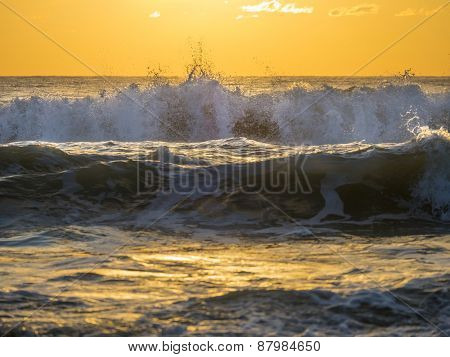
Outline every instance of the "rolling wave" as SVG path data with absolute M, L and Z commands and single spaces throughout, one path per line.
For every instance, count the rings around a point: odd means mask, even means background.
M 201 222 L 227 222 L 234 225 L 236 220 L 258 224 L 276 224 L 285 214 L 303 223 L 312 225 L 334 222 L 363 222 L 375 217 L 409 219 L 417 217 L 449 222 L 450 184 L 450 137 L 447 131 L 425 131 L 413 140 L 405 143 L 372 145 L 360 143 L 302 147 L 297 148 L 263 144 L 246 139 L 230 139 L 191 144 L 139 143 L 150 150 L 137 154 L 136 143 L 98 143 L 92 151 L 92 143 L 77 143 L 69 150 L 64 145 L 48 144 L 12 144 L 0 146 L 0 191 L 5 210 L 3 218 L 17 214 L 14 209 L 49 215 L 54 218 L 67 217 L 76 212 L 77 220 L 116 212 L 130 224 L 142 225 L 149 224 L 151 214 L 156 212 L 163 202 L 184 201 L 178 211 L 181 216 Z M 265 198 L 276 204 L 283 212 L 278 212 Z M 242 148 L 246 148 L 246 155 L 236 155 Z
M 384 84 L 377 88 L 355 87 L 346 90 L 327 87 L 312 89 L 299 86 L 287 91 L 245 96 L 239 89 L 231 90 L 214 80 L 196 80 L 176 85 L 161 85 L 140 90 L 135 84 L 110 96 L 90 97 L 79 99 L 52 99 L 37 97 L 26 99 L 17 99 L 0 107 L 0 143 L 35 140 L 58 142 L 79 141 L 132 141 L 155 140 L 191 142 L 242 136 L 260 141 L 294 145 L 305 144 L 334 144 L 364 141 L 369 143 L 402 142 L 412 139 L 421 127 L 449 129 L 450 93 L 428 94 L 417 84 L 402 85 Z

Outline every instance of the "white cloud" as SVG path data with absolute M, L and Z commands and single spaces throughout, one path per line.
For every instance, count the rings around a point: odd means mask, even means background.
M 290 3 L 284 4 L 277 0 L 267 0 L 255 5 L 245 5 L 241 7 L 241 10 L 245 12 L 254 13 L 264 12 L 273 13 L 278 12 L 283 13 L 302 14 L 300 13 L 311 14 L 315 8 L 311 7 L 297 7 L 294 3 Z
M 281 8 L 280 12 L 287 13 L 291 13 L 296 14 L 305 13 L 310 14 L 313 12 L 314 8 L 312 7 L 296 7 L 296 5 L 292 3 L 288 3 Z
M 159 18 L 161 15 L 159 11 L 155 11 L 153 12 L 148 16 L 151 18 Z
M 258 4 L 254 5 L 245 5 L 241 7 L 242 11 L 247 12 L 275 12 L 279 11 L 282 5 L 279 1 L 275 0 L 270 0 L 272 1 L 264 1 Z
M 329 16 L 354 16 L 373 15 L 377 14 L 379 10 L 379 6 L 376 4 L 362 4 L 351 7 L 341 7 L 332 9 L 328 12 Z
M 404 10 L 403 10 L 396 14 L 395 15 L 395 16 L 400 17 L 419 16 L 429 16 L 436 12 L 439 9 L 429 10 L 422 8 L 416 9 L 412 8 L 408 8 Z
M 236 16 L 236 18 L 234 19 L 239 20 L 248 19 L 255 18 L 253 19 L 259 18 L 259 15 L 257 14 L 253 14 L 246 16 L 248 15 L 239 14 L 241 15 Z

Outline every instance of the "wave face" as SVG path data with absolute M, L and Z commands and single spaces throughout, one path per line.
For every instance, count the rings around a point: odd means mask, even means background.
M 21 216 L 46 215 L 48 221 L 89 219 L 104 220 L 116 213 L 115 222 L 120 220 L 134 226 L 147 226 L 165 206 L 181 202 L 178 212 L 179 222 L 194 221 L 200 224 L 232 227 L 238 223 L 261 227 L 276 226 L 287 217 L 312 226 L 329 223 L 368 223 L 380 219 L 412 219 L 417 217 L 445 222 L 450 220 L 449 204 L 450 200 L 450 137 L 446 131 L 425 131 L 412 141 L 400 144 L 350 144 L 298 147 L 265 144 L 242 138 L 236 138 L 190 144 L 151 142 L 131 143 L 108 142 L 100 143 L 44 144 L 12 144 L 0 146 L 1 193 L 3 198 L 2 220 L 5 225 L 20 212 Z M 274 203 L 278 210 L 268 202 Z
M 348 89 L 340 89 L 328 87 L 312 88 L 297 86 L 289 90 L 244 96 L 239 89 L 231 90 L 214 80 L 197 80 L 175 85 L 161 85 L 143 89 L 133 85 L 115 94 L 95 98 L 87 97 L 80 99 L 32 97 L 28 99 L 16 99 L 0 107 L 0 143 L 35 140 L 58 142 L 77 141 L 103 141 L 107 140 L 124 141 L 161 140 L 167 141 L 193 142 L 234 137 L 245 137 L 260 141 L 294 145 L 305 144 L 331 144 L 364 141 L 369 143 L 400 142 L 412 139 L 421 127 L 449 129 L 450 93 L 428 94 L 417 84 L 401 85 L 386 84 L 375 88 L 361 86 Z

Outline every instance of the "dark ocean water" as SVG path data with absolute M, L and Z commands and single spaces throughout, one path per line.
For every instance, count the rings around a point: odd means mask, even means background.
M 174 78 L 153 83 L 144 78 L 28 78 L 0 78 L 0 334 L 13 335 L 304 335 L 312 336 L 343 335 L 443 336 L 450 334 L 450 211 L 449 78 L 420 78 L 408 82 L 390 78 L 228 78 L 221 82 L 204 79 L 184 83 Z

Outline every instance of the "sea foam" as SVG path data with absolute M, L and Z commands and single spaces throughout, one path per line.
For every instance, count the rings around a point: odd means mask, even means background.
M 134 85 L 106 96 L 78 99 L 33 97 L 26 99 L 16 99 L 0 107 L 0 142 L 4 143 L 17 141 L 34 140 L 59 142 L 74 141 L 103 141 L 107 140 L 126 141 L 158 140 L 190 142 L 236 137 L 246 137 L 260 141 L 294 145 L 307 144 L 332 144 L 364 141 L 368 143 L 403 142 L 412 139 L 424 127 L 448 130 L 450 118 L 450 93 L 428 94 L 417 84 L 396 85 L 388 84 L 376 88 L 354 87 L 346 90 L 328 87 L 310 88 L 298 86 L 286 91 L 251 95 L 242 94 L 240 90 L 231 90 L 216 81 L 200 79 L 175 85 L 161 85 L 141 89 Z

